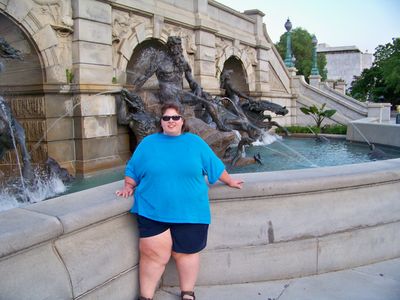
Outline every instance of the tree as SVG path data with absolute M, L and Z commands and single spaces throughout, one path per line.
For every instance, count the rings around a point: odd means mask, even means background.
M 313 118 L 316 123 L 317 128 L 321 128 L 322 123 L 325 118 L 329 118 L 333 116 L 336 112 L 337 111 L 333 109 L 327 110 L 325 110 L 326 103 L 325 103 L 323 104 L 322 104 L 321 108 L 319 108 L 315 105 L 314 105 L 307 107 L 300 107 L 300 109 L 304 114 L 309 115 Z
M 296 59 L 295 66 L 298 71 L 297 74 L 304 75 L 307 80 L 311 73 L 312 63 L 312 50 L 313 52 L 312 35 L 308 31 L 300 27 L 297 27 L 291 31 L 292 45 L 292 52 Z M 325 67 L 327 63 L 325 55 L 321 53 L 317 53 L 317 61 L 319 72 L 323 80 L 327 79 L 327 74 Z M 286 40 L 287 32 L 280 36 L 280 41 L 275 45 L 279 53 L 284 60 L 286 51 Z
M 380 45 L 375 49 L 374 58 L 375 58 L 371 68 L 363 70 L 360 76 L 355 78 L 351 85 L 350 94 L 355 98 L 361 101 L 382 101 L 382 96 L 384 102 L 388 102 L 392 104 L 394 109 L 394 105 L 400 105 L 400 38 L 394 38 L 392 42 L 385 45 Z

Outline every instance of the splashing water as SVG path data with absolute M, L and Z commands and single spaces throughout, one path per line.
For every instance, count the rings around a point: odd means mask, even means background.
M 35 183 L 32 185 L 28 185 L 22 186 L 19 180 L 14 180 L 14 182 L 10 182 L 5 183 L 5 187 L 1 186 L 0 199 L 0 211 L 8 210 L 9 209 L 22 206 L 25 204 L 30 204 L 39 202 L 65 192 L 67 188 L 59 177 L 55 175 L 47 176 L 41 175 L 39 171 L 35 169 Z
M 282 140 L 282 137 L 278 135 L 269 133 L 268 131 L 264 131 L 264 132 L 261 138 L 255 142 L 252 143 L 253 146 L 265 146 L 273 143 L 279 139 L 280 140 Z
M 39 202 L 44 200 L 66 192 L 67 188 L 59 177 L 54 174 L 51 175 L 45 174 L 39 170 L 35 170 L 34 175 L 35 179 L 33 183 L 26 182 L 22 176 L 21 163 L 20 164 L 18 153 L 16 153 L 18 166 L 21 180 L 11 178 L 2 184 L 0 186 L 0 211 L 2 211 L 28 204 Z M 62 119 L 68 115 L 71 114 L 74 109 L 82 103 L 78 102 L 70 108 L 62 115 L 53 122 L 51 126 L 49 126 L 44 134 L 32 148 L 30 153 L 37 148 L 46 136 L 49 131 Z M 100 95 L 116 93 L 120 92 L 120 88 L 116 90 L 105 91 L 92 95 L 92 97 Z M 15 146 L 15 139 L 12 134 L 14 149 L 18 149 Z M 9 120 L 7 119 L 10 127 L 11 135 L 13 132 Z M 0 106 L 3 111 L 4 107 Z
M 297 151 L 285 144 L 281 136 L 274 134 L 270 134 L 269 132 L 265 131 L 260 139 L 252 144 L 254 146 L 262 146 L 268 150 L 272 152 L 276 153 L 289 159 L 294 160 L 297 158 L 300 158 L 308 164 L 309 166 L 313 167 L 317 167 L 319 166 L 308 159 L 303 155 Z M 295 154 L 294 156 L 290 156 L 282 151 L 278 151 L 267 146 L 272 144 L 275 142 L 277 142 L 291 152 Z
M 1 102 L 1 106 L 0 106 L 3 111 L 5 117 L 9 127 L 10 133 L 12 139 L 13 145 L 13 147 L 15 151 L 16 159 L 20 177 L 21 181 L 21 184 L 23 188 L 23 190 L 25 190 L 25 186 L 24 179 L 22 173 L 21 163 L 20 162 L 17 148 L 15 139 L 14 132 L 12 127 L 11 120 L 8 115 L 7 112 L 6 107 L 5 107 L 3 102 Z

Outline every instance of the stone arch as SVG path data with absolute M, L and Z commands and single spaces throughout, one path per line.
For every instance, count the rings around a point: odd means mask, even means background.
M 221 72 L 223 71 L 225 62 L 231 57 L 235 57 L 241 61 L 245 73 L 245 77 L 249 92 L 250 91 L 255 91 L 255 72 L 254 68 L 257 64 L 254 52 L 255 50 L 249 47 L 246 47 L 242 49 L 231 45 L 219 50 L 221 54 L 217 57 L 216 62 L 216 77 L 220 78 Z
M 136 19 L 136 23 L 129 29 L 130 33 L 121 39 L 116 40 L 117 45 L 114 46 L 117 48 L 114 66 L 118 71 L 120 73 L 126 72 L 129 63 L 136 47 L 143 42 L 147 40 L 157 40 L 162 43 L 166 44 L 168 37 L 173 35 L 176 36 L 180 36 L 182 40 L 183 53 L 186 60 L 193 66 L 193 57 L 189 57 L 189 54 L 195 54 L 196 48 L 193 38 L 193 35 L 188 30 L 168 24 L 166 25 L 162 20 L 158 20 L 158 24 L 157 28 L 154 28 L 153 24 L 147 20 L 134 16 L 124 17 L 132 22 Z M 127 80 L 128 76 L 126 74 L 125 79 L 122 79 L 123 82 Z
M 26 36 L 34 48 L 39 58 L 43 81 L 49 83 L 64 83 L 67 81 L 66 74 L 66 69 L 70 69 L 72 65 L 71 47 L 72 37 L 72 27 L 68 26 L 60 26 L 59 22 L 60 16 L 53 15 L 55 12 L 50 10 L 43 14 L 41 10 L 42 5 L 48 7 L 47 3 L 37 2 L 25 2 L 25 5 L 16 7 L 15 1 L 9 1 L 5 8 L 0 11 L 0 15 L 4 16 L 12 21 Z M 71 17 L 70 15 L 61 16 L 64 21 Z M 71 4 L 62 2 L 66 5 Z
M 233 71 L 233 75 L 231 75 L 231 82 L 236 89 L 248 95 L 249 91 L 248 81 L 246 77 L 245 69 L 241 60 L 236 56 L 230 56 L 224 63 L 223 72 L 226 70 L 231 70 Z
M 143 22 L 139 22 L 141 23 L 135 25 L 132 29 L 132 33 L 127 37 L 121 40 L 117 51 L 116 68 L 121 72 L 127 69 L 128 64 L 133 54 L 135 48 L 141 43 L 148 39 L 153 38 L 153 32 L 152 27 L 148 26 Z
M 146 51 L 159 51 L 157 50 L 165 51 L 166 49 L 165 45 L 160 39 L 150 38 L 145 40 L 140 43 L 134 48 L 130 59 L 127 64 L 126 70 L 127 78 L 126 82 L 129 84 L 135 81 L 135 79 L 143 73 L 145 67 L 147 67 L 142 64 L 146 64 L 150 61 L 142 56 L 146 55 Z M 158 89 L 158 81 L 154 73 L 153 76 L 147 80 L 142 89 Z
M 43 61 L 39 52 L 31 38 L 20 25 L 11 18 L 0 12 L 0 36 L 4 38 L 11 46 L 22 52 L 23 60 L 3 60 L 4 68 L 2 73 L 0 74 L 1 80 L 0 82 L 1 86 L 15 86 L 16 81 L 20 85 L 41 85 L 45 79 L 45 75 L 43 72 Z

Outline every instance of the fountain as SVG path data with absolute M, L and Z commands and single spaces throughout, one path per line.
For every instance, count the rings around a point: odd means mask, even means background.
M 188 94 L 181 94 L 194 129 L 200 131 L 207 128 L 212 145 L 219 146 L 217 136 L 224 136 L 219 155 L 223 156 L 227 146 L 239 141 L 229 124 L 233 115 L 241 114 L 234 99 L 219 89 L 218 81 L 230 56 L 242 62 L 245 75 L 240 80 L 249 86 L 245 89 L 231 78 L 237 90 L 258 99 L 264 97 L 288 106 L 291 114 L 295 108 L 297 90 L 291 88 L 292 80 L 281 59 L 277 56 L 262 22 L 262 13 L 254 10 L 241 15 L 213 1 L 160 1 L 119 5 L 102 1 L 73 1 L 74 40 L 64 37 L 57 26 L 68 14 L 68 0 L 63 1 L 63 10 L 59 9 L 58 1 L 27 1 L 27 6 L 16 7 L 12 0 L 0 7 L 22 26 L 27 26 L 43 58 L 51 57 L 43 66 L 47 76 L 58 83 L 52 73 L 65 75 L 64 65 L 57 64 L 62 48 L 73 43 L 72 59 L 75 82 L 56 90 L 75 92 L 74 105 L 80 103 L 72 116 L 76 125 L 74 133 L 76 157 L 72 159 L 81 172 L 96 170 L 91 163 L 101 156 L 104 169 L 118 164 L 117 154 L 129 155 L 128 129 L 134 131 L 137 139 L 154 125 L 152 115 L 157 119 L 158 89 L 126 87 L 120 94 L 117 104 L 119 108 L 125 105 L 125 111 L 115 110 L 114 97 L 89 98 L 100 91 L 120 90 L 129 78 L 134 48 L 149 40 L 167 41 L 167 36 L 181 36 L 191 66 L 196 66 L 195 79 L 210 92 L 210 97 L 205 91 L 183 83 L 170 91 L 196 91 Z M 400 224 L 399 215 L 400 159 L 341 166 L 241 174 L 245 182 L 243 189 L 232 191 L 218 184 L 210 189 L 213 219 L 208 247 L 202 255 L 203 268 L 200 273 L 199 284 L 229 284 L 290 278 L 340 270 L 400 256 L 400 246 L 396 242 Z M 116 198 L 114 192 L 121 185 L 120 181 L 48 200 L 0 212 L 0 288 L 2 297 L 12 300 L 29 298 L 36 299 L 134 299 L 138 292 L 138 243 L 135 219 L 128 212 L 133 200 Z M 246 121 L 234 126 L 247 126 L 241 137 L 260 129 L 243 108 Z M 172 266 L 168 266 L 161 289 L 178 282 Z M 211 114 L 219 109 L 227 116 L 223 121 Z M 249 155 L 247 165 L 259 166 Z M 109 119 L 114 121 L 110 131 L 106 131 Z M 239 71 L 227 64 L 225 70 L 234 69 L 233 76 Z M 95 157 L 87 148 L 102 153 Z M 291 116 L 279 120 L 290 122 Z M 116 130 L 117 119 L 122 125 Z M 261 159 L 266 165 L 267 155 Z M 247 147 L 248 153 L 256 147 Z M 88 133 L 87 127 L 96 129 Z M 115 150 L 121 144 L 121 152 Z M 236 153 L 229 158 L 230 164 Z
M 63 192 L 67 189 L 62 183 L 70 182 L 73 178 L 65 168 L 61 168 L 59 164 L 49 156 L 45 163 L 35 169 L 32 167 L 31 157 L 26 145 L 25 132 L 22 126 L 13 115 L 10 107 L 3 97 L 0 96 L 0 161 L 8 151 L 14 151 L 18 169 L 19 179 L 15 177 L 12 172 L 8 175 L 0 178 L 1 196 L 0 210 L 12 208 L 24 203 L 34 203 Z M 13 47 L 2 37 L 0 37 L 0 59 L 23 59 L 21 52 Z M 20 160 L 17 144 L 21 151 L 22 163 Z M 0 60 L 0 71 L 4 66 Z M 37 146 L 41 141 L 40 139 Z
M 117 99 L 118 117 L 119 124 L 128 124 L 134 133 L 138 143 L 144 136 L 157 131 L 159 104 L 168 101 L 176 101 L 186 105 L 185 117 L 190 131 L 197 133 L 208 143 L 219 156 L 232 166 L 238 164 L 242 165 L 256 162 L 261 163 L 260 155 L 255 155 L 251 158 L 243 157 L 244 147 L 258 141 L 262 136 L 264 132 L 274 126 L 282 128 L 277 122 L 271 120 L 271 116 L 263 113 L 268 110 L 278 115 L 285 115 L 289 112 L 285 107 L 263 100 L 257 101 L 234 88 L 230 79 L 231 70 L 224 70 L 221 75 L 221 86 L 226 92 L 225 97 L 213 97 L 208 93 L 194 80 L 190 66 L 184 57 L 181 38 L 177 36 L 169 36 L 167 42 L 167 49 L 163 51 L 152 48 L 146 49 L 142 52 L 134 68 L 141 71 L 132 84 L 134 88 L 132 92 L 125 90 L 121 93 L 121 97 Z M 156 97 L 146 97 L 143 101 L 137 93 L 143 85 L 154 73 L 157 77 L 159 88 Z M 236 137 L 232 130 L 240 132 L 236 153 L 231 156 L 230 151 Z M 183 91 L 183 75 L 190 86 L 191 92 Z M 146 107 L 152 107 L 152 111 L 146 111 Z M 246 102 L 242 104 L 239 96 Z

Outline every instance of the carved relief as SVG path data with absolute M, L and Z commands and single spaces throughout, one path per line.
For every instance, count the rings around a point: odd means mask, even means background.
M 252 66 L 257 66 L 258 61 L 257 58 L 257 54 L 255 49 L 251 47 L 247 46 L 246 45 L 242 51 L 245 52 L 249 61 Z
M 73 24 L 72 15 L 71 0 L 31 0 L 40 6 L 37 13 L 41 15 L 41 19 L 47 20 L 47 23 L 51 24 L 56 30 L 63 31 L 71 32 Z
M 46 132 L 46 121 L 44 120 L 20 120 L 20 123 L 24 129 L 27 141 L 38 141 L 42 139 L 45 136 Z
M 220 37 L 216 37 L 215 39 L 216 47 L 216 55 L 215 59 L 216 65 L 216 77 L 220 77 L 219 76 L 222 72 L 223 65 L 225 61 L 228 57 L 226 57 L 226 49 L 232 46 L 232 42 L 228 40 L 224 39 Z
M 112 34 L 113 56 L 114 76 L 118 78 L 117 69 L 124 69 L 127 63 L 128 58 L 132 55 L 133 49 L 139 41 L 138 34 L 142 34 L 142 32 L 136 32 L 142 28 L 147 20 L 146 18 L 134 15 L 130 13 L 114 10 L 113 9 L 112 16 Z
M 113 11 L 112 32 L 112 39 L 113 43 L 118 43 L 124 39 L 130 39 L 135 32 L 134 28 L 139 24 L 144 23 L 145 19 L 143 17 L 135 16 L 130 13 L 118 11 Z
M 45 117 L 45 101 L 44 96 L 40 96 L 36 97 L 32 96 L 22 96 L 20 97 L 13 97 L 10 102 L 11 106 L 11 110 L 16 118 L 36 118 Z
M 195 54 L 197 49 L 196 45 L 195 44 L 193 31 L 185 29 L 181 27 L 176 26 L 169 24 L 165 24 L 164 29 L 164 30 L 167 34 L 167 36 L 180 36 L 183 42 L 182 46 L 184 51 L 185 52 L 189 55 Z

